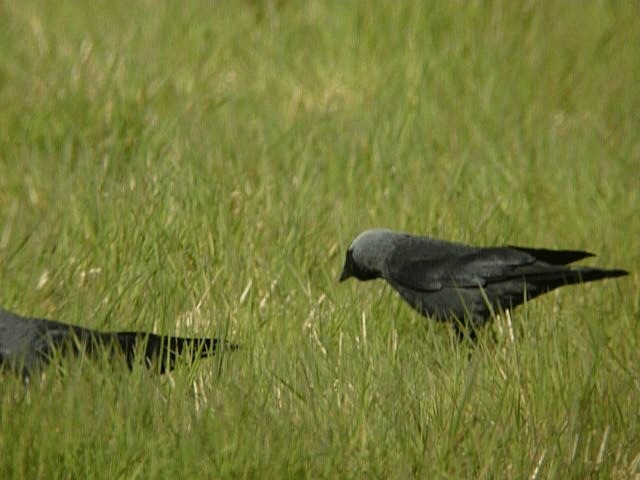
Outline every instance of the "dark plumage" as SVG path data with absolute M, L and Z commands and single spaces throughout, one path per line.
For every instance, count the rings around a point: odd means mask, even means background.
M 213 355 L 216 349 L 221 347 L 226 350 L 236 350 L 238 346 L 215 338 L 187 338 L 157 335 L 144 332 L 100 332 L 51 320 L 25 317 L 0 309 L 0 366 L 6 366 L 21 373 L 26 378 L 33 369 L 49 362 L 54 351 L 77 354 L 82 351 L 90 355 L 107 348 L 120 352 L 126 360 L 129 367 L 133 366 L 136 354 L 143 354 L 147 366 L 157 365 L 161 373 L 173 369 L 177 356 L 185 352 L 193 358 Z
M 381 229 L 373 229 L 361 233 L 348 248 L 340 282 L 352 276 L 360 280 L 385 279 L 415 309 L 423 315 L 433 317 L 439 320 L 456 320 L 455 325 L 471 322 L 471 327 L 478 327 L 485 323 L 493 311 L 509 309 L 561 286 L 627 275 L 625 270 L 609 270 L 587 267 L 571 268 L 566 265 L 594 254 L 581 251 L 537 249 L 510 246 L 481 248 Z

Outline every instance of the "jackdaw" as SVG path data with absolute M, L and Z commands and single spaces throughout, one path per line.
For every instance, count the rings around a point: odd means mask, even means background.
M 587 267 L 573 269 L 565 265 L 595 255 L 583 251 L 542 249 L 511 246 L 499 247 L 477 247 L 382 229 L 370 229 L 357 236 L 348 249 L 340 283 L 352 276 L 363 281 L 383 278 L 420 314 L 440 320 L 452 320 L 459 336 L 464 336 L 464 326 L 471 327 L 472 332 L 486 322 L 492 313 L 509 309 L 561 286 L 626 275 L 629 273 L 621 269 L 609 270 Z
M 95 355 L 104 350 L 121 353 L 131 369 L 138 354 L 143 354 L 146 366 L 157 366 L 161 374 L 174 368 L 176 359 L 182 353 L 188 353 L 192 359 L 205 357 L 213 355 L 216 349 L 235 350 L 239 346 L 214 338 L 187 338 L 159 335 L 143 332 L 102 332 L 46 319 L 25 317 L 0 309 L 0 367 L 5 366 L 20 373 L 25 379 L 36 368 L 48 363 L 56 351 L 63 353 Z

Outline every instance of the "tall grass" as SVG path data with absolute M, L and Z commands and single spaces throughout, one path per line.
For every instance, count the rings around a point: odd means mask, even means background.
M 100 362 L 61 361 L 27 388 L 12 375 L 2 375 L 0 393 L 0 478 L 409 478 L 626 478 L 640 474 L 640 249 L 640 88 L 640 26 L 634 2 L 367 2 L 314 1 L 76 2 L 26 0 L 0 3 L 0 304 L 13 311 L 104 329 L 147 329 L 162 333 L 225 335 L 244 346 L 243 351 L 182 367 L 162 378 L 137 367 L 132 373 Z M 419 317 L 382 283 L 337 285 L 345 249 L 359 230 L 378 225 L 482 245 L 511 244 L 585 249 L 598 253 L 597 265 L 632 270 L 625 279 L 563 289 L 520 308 L 496 322 L 472 354 L 456 342 L 448 328 Z

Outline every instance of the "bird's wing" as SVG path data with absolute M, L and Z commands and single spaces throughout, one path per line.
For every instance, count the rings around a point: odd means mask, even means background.
M 431 250 L 421 255 L 414 250 L 411 255 L 404 254 L 400 251 L 394 252 L 387 263 L 386 267 L 385 278 L 410 289 L 422 291 L 434 291 L 447 287 L 457 287 L 461 288 L 482 287 L 492 283 L 524 276 L 532 273 L 541 272 L 544 264 L 539 264 L 534 256 L 525 251 L 508 248 L 494 248 L 476 249 L 469 247 L 468 251 L 463 251 L 456 245 L 454 250 L 440 250 L 436 257 Z
M 535 248 L 512 246 L 508 246 L 508 248 L 524 252 L 534 257 L 538 260 L 554 265 L 566 265 L 585 258 L 595 256 L 593 253 L 576 250 L 558 250 Z

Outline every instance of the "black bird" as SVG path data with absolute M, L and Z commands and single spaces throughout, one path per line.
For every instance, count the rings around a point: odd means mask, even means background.
M 628 271 L 581 267 L 573 269 L 567 264 L 595 255 L 583 251 L 539 249 L 510 246 L 500 247 L 476 247 L 382 229 L 370 229 L 357 236 L 348 249 L 340 281 L 353 277 L 363 281 L 383 278 L 420 314 L 440 320 L 452 320 L 459 336 L 463 335 L 462 326 L 470 326 L 473 332 L 485 323 L 493 312 L 509 309 L 561 286 L 626 275 Z
M 36 368 L 48 363 L 55 351 L 76 354 L 83 352 L 89 355 L 95 355 L 106 348 L 122 353 L 130 369 L 133 365 L 137 354 L 143 354 L 147 367 L 157 365 L 161 373 L 173 369 L 177 357 L 184 352 L 189 354 L 192 359 L 205 357 L 213 355 L 216 349 L 235 350 L 239 346 L 214 338 L 188 338 L 158 335 L 144 332 L 102 332 L 46 319 L 23 317 L 13 313 L 0 309 L 0 367 L 5 366 L 21 373 L 24 378 L 28 378 L 30 373 Z

